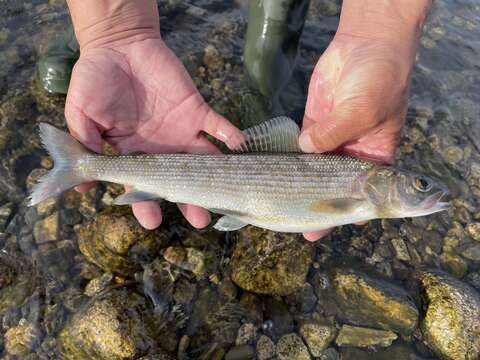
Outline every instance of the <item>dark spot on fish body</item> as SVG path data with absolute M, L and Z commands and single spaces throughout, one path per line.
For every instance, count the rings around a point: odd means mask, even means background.
M 350 211 L 354 209 L 359 205 L 360 201 L 356 199 L 346 198 L 339 198 L 341 199 L 325 200 L 321 200 L 313 202 L 308 209 L 313 212 L 320 213 L 327 213 L 336 214 L 345 213 Z

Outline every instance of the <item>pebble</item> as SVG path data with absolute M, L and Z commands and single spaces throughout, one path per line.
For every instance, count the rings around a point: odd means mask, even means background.
M 255 357 L 255 350 L 252 346 L 248 345 L 237 345 L 232 348 L 227 352 L 225 356 L 225 360 L 245 360 L 254 359 Z
M 37 244 L 41 244 L 50 241 L 54 241 L 58 240 L 58 233 L 59 219 L 58 212 L 51 213 L 51 215 L 44 219 L 37 221 L 34 226 L 34 232 L 33 232 L 35 240 Z
M 293 333 L 282 336 L 276 345 L 276 349 L 277 355 L 279 360 L 310 360 L 311 358 L 307 348 L 300 336 L 294 333 Z
M 5 334 L 5 348 L 7 352 L 11 355 L 22 357 L 28 354 L 34 347 L 39 342 L 41 334 L 40 330 L 33 324 L 29 323 L 26 319 L 21 319 L 18 325 L 14 327 L 8 329 Z
M 391 331 L 387 331 L 368 328 L 349 326 L 351 325 L 343 325 L 336 339 L 337 346 L 369 347 L 374 346 L 387 347 L 391 345 L 393 341 L 397 339 L 397 335 Z
M 478 241 L 480 241 L 480 223 L 478 222 L 474 223 L 468 224 L 466 228 L 467 232 L 473 240 Z
M 97 294 L 103 290 L 112 282 L 113 278 L 113 274 L 111 273 L 104 273 L 101 277 L 95 278 L 89 281 L 89 282 L 86 286 L 84 292 L 84 294 L 90 297 L 91 297 Z
M 275 346 L 273 342 L 269 337 L 265 335 L 261 335 L 258 340 L 256 346 L 256 352 L 258 360 L 268 360 L 272 358 L 276 355 Z
M 408 249 L 405 243 L 402 239 L 398 238 L 393 238 L 395 239 L 391 239 L 391 242 L 396 254 L 397 259 L 408 262 L 411 260 Z
M 13 204 L 11 203 L 6 203 L 0 207 L 0 232 L 1 232 L 5 231 L 6 225 L 7 227 L 7 222 L 9 219 L 12 213 L 13 209 Z
M 45 216 L 51 213 L 57 205 L 58 201 L 58 197 L 51 197 L 41 202 L 36 206 L 38 216 Z
M 237 346 L 249 344 L 255 343 L 254 342 L 257 336 L 257 329 L 255 325 L 251 323 L 245 323 L 239 328 L 237 337 L 235 343 Z
M 461 252 L 461 255 L 467 259 L 473 261 L 480 261 L 480 244 L 475 244 L 473 245 L 468 247 Z
M 318 323 L 307 323 L 300 326 L 300 333 L 302 337 L 307 345 L 309 349 L 311 354 L 315 357 L 320 357 L 325 349 L 326 349 L 334 338 L 336 334 L 336 330 L 334 326 L 317 324 Z

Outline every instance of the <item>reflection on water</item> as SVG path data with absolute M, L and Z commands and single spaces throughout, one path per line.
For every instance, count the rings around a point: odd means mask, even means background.
M 121 191 L 118 187 L 102 185 L 83 196 L 70 191 L 59 199 L 51 199 L 32 209 L 25 207 L 26 190 L 53 164 L 41 148 L 35 131 L 37 122 L 46 121 L 64 127 L 63 110 L 64 98 L 46 95 L 35 82 L 35 62 L 54 36 L 67 28 L 68 14 L 62 1 L 33 0 L 28 2 L 2 0 L 0 8 L 0 243 L 0 343 L 3 356 L 27 359 L 78 358 L 221 359 L 277 358 L 282 359 L 368 359 L 434 358 L 442 353 L 454 358 L 474 358 L 480 346 L 478 330 L 480 301 L 480 215 L 477 198 L 480 194 L 480 67 L 480 7 L 475 0 L 436 1 L 422 38 L 413 79 L 407 123 L 398 154 L 399 164 L 443 179 L 455 196 L 453 210 L 424 218 L 372 222 L 365 227 L 344 226 L 319 243 L 310 244 L 299 238 L 250 228 L 226 236 L 212 230 L 193 231 L 172 207 L 167 209 L 167 223 L 155 232 L 146 232 L 137 225 L 127 208 L 111 208 L 112 199 Z M 254 115 L 248 105 L 253 95 L 244 89 L 241 59 L 246 22 L 246 4 L 242 1 L 200 0 L 163 4 L 162 25 L 164 39 L 184 62 L 206 100 L 216 109 L 237 123 Z M 301 42 L 300 77 L 307 80 L 319 55 L 330 42 L 338 22 L 339 4 L 333 0 L 313 0 Z M 305 83 L 300 83 L 298 92 L 304 91 Z

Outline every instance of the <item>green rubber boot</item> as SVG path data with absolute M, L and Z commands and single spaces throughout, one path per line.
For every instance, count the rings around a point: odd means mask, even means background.
M 44 89 L 50 93 L 55 94 L 66 94 L 67 92 L 73 67 L 80 55 L 79 45 L 74 33 L 72 25 L 70 26 L 65 33 L 59 36 L 50 46 L 45 53 L 39 60 L 37 64 L 37 73 L 39 82 Z
M 291 83 L 298 53 L 300 36 L 304 26 L 310 0 L 250 0 L 248 26 L 244 51 L 244 65 L 250 86 L 259 92 L 265 98 L 257 100 L 259 107 L 262 102 L 267 106 L 266 112 L 273 116 L 291 113 L 292 107 L 304 106 L 304 92 L 301 85 Z

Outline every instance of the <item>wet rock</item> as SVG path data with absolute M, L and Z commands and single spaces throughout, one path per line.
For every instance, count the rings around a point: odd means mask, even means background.
M 149 311 L 145 298 L 135 293 L 120 288 L 95 299 L 75 314 L 66 326 L 61 331 L 58 339 L 63 358 L 68 359 L 90 358 L 101 359 L 113 359 L 136 358 L 147 353 L 155 345 L 146 323 L 152 315 Z
M 255 350 L 252 346 L 248 345 L 237 345 L 232 348 L 227 352 L 225 356 L 225 360 L 245 360 L 254 359 L 255 357 Z
M 10 141 L 12 137 L 12 131 L 7 128 L 1 128 L 0 131 L 0 151 L 4 150 Z
M 258 340 L 256 346 L 256 352 L 258 360 L 268 360 L 273 358 L 276 354 L 275 344 L 273 342 L 268 336 L 262 335 L 261 335 Z
M 294 326 L 294 321 L 293 317 L 290 313 L 285 303 L 281 301 L 274 298 L 269 298 L 265 300 L 265 318 L 266 320 L 263 326 L 264 328 L 264 333 L 271 335 L 274 340 L 278 339 L 282 335 L 287 334 L 293 332 Z
M 206 66 L 212 71 L 218 71 L 222 69 L 224 65 L 224 60 L 217 49 L 212 45 L 207 45 L 204 52 L 203 61 Z
M 193 307 L 191 317 L 187 329 L 187 335 L 192 338 L 191 346 L 192 352 L 208 343 L 216 343 L 223 348 L 228 348 L 234 344 L 237 336 L 238 330 L 241 325 L 240 320 L 243 314 L 241 306 L 234 299 L 228 299 L 225 295 L 216 292 L 206 287 L 200 294 Z
M 5 257 L 0 257 L 0 263 L 4 263 L 3 268 L 7 271 L 4 275 L 4 280 L 3 278 L 4 285 L 0 290 L 0 315 L 14 308 L 19 308 L 25 304 L 34 291 L 35 287 L 35 272 L 29 267 L 24 265 L 29 262 L 25 259 L 5 259 Z
M 59 223 L 59 217 L 58 212 L 51 213 L 51 215 L 44 219 L 40 220 L 35 223 L 34 230 L 33 232 L 35 240 L 37 244 L 41 244 L 50 241 L 55 241 L 58 239 Z
M 30 323 L 25 319 L 21 319 L 18 325 L 14 327 L 8 329 L 5 334 L 5 349 L 9 354 L 21 357 L 27 355 L 31 351 L 40 343 L 41 339 L 41 332 L 35 324 Z
M 39 203 L 36 207 L 38 215 L 43 216 L 50 214 L 55 208 L 56 207 L 58 202 L 58 198 L 54 197 L 51 197 Z
M 313 286 L 308 283 L 305 283 L 294 293 L 288 296 L 287 302 L 292 304 L 299 312 L 306 313 L 312 312 L 317 302 L 317 298 L 314 292 Z
M 147 231 L 141 227 L 131 213 L 130 209 L 125 207 L 106 209 L 88 223 L 80 227 L 77 232 L 80 251 L 84 254 L 87 259 L 98 266 L 105 271 L 125 276 L 133 275 L 136 271 L 140 270 L 139 261 L 140 258 L 145 261 L 150 257 L 156 255 L 161 247 L 169 242 L 165 234 L 158 230 L 154 231 Z
M 262 302 L 259 297 L 254 294 L 246 292 L 243 292 L 240 299 L 240 304 L 245 314 L 245 318 L 246 320 L 256 324 L 261 324 L 263 321 L 263 311 L 262 306 L 263 306 Z
M 405 344 L 395 344 L 387 348 L 376 349 L 374 352 L 366 350 L 349 347 L 345 347 L 341 349 L 341 359 L 344 360 L 404 360 L 424 359 L 418 356 L 411 348 L 411 347 Z
M 466 281 L 479 291 L 480 291 L 480 271 L 476 271 L 478 272 L 470 272 L 466 277 Z
M 209 252 L 198 250 L 191 247 L 185 248 L 176 246 L 174 247 L 168 247 L 164 253 L 164 257 L 168 262 L 194 274 L 199 277 L 202 277 L 206 275 L 207 271 L 211 272 L 214 268 L 214 257 Z
M 454 254 L 447 253 L 443 253 L 440 258 L 443 264 L 448 271 L 458 278 L 463 278 L 468 271 L 468 265 L 465 260 L 458 256 Z
M 477 223 L 468 224 L 466 228 L 466 229 L 468 233 L 472 238 L 473 239 L 477 241 L 480 241 L 480 223 L 477 222 Z
M 277 343 L 276 347 L 276 351 L 278 359 L 283 360 L 311 360 L 308 350 L 306 346 L 299 335 L 292 333 L 282 336 Z
M 0 207 L 0 232 L 4 232 L 7 225 L 7 223 L 11 216 L 13 211 L 13 204 L 11 203 L 6 203 Z
M 336 335 L 336 330 L 334 326 L 328 325 L 322 325 L 314 322 L 310 322 L 301 325 L 300 329 L 300 333 L 302 337 L 307 345 L 309 349 L 311 354 L 315 357 L 320 357 L 325 349 L 327 348 Z
M 397 238 L 395 238 L 391 240 L 392 245 L 395 251 L 397 259 L 408 262 L 411 260 L 409 252 L 404 240 Z
M 112 282 L 113 278 L 113 274 L 109 273 L 105 273 L 100 277 L 92 279 L 86 286 L 84 291 L 85 295 L 91 297 L 97 294 L 102 291 Z
M 338 351 L 335 348 L 331 347 L 325 350 L 319 358 L 321 360 L 339 360 L 340 358 Z
M 342 347 L 346 346 L 361 347 L 371 347 L 373 346 L 386 347 L 390 346 L 393 341 L 397 339 L 397 335 L 391 331 L 387 331 L 367 328 L 350 326 L 351 325 L 343 325 L 336 339 L 337 345 Z
M 418 317 L 418 310 L 408 295 L 405 290 L 383 280 L 378 279 L 357 271 L 339 268 L 333 271 L 333 276 L 332 280 L 333 288 L 333 296 L 338 306 L 341 310 L 339 316 L 353 324 L 365 326 L 370 326 L 382 329 L 395 331 L 407 335 L 413 332 L 417 325 Z
M 469 260 L 477 262 L 480 261 L 480 243 L 476 243 L 478 244 L 474 244 L 465 248 L 461 253 L 462 256 Z
M 239 238 L 231 261 L 232 279 L 236 284 L 245 290 L 256 293 L 282 296 L 289 295 L 304 284 L 311 261 L 314 247 L 309 243 L 301 240 L 299 236 L 295 236 L 272 232 L 253 227 L 248 227 L 239 233 Z
M 425 314 L 421 327 L 426 343 L 441 357 L 447 359 L 477 359 L 480 355 L 480 294 L 470 286 L 444 273 L 431 271 L 419 273 L 419 276 Z
M 11 284 L 14 280 L 16 275 L 16 271 L 14 266 L 10 263 L 6 261 L 2 261 L 1 257 L 0 259 L 0 289 L 1 289 Z
M 245 323 L 239 328 L 237 337 L 235 343 L 236 345 L 240 345 L 251 344 L 255 342 L 257 335 L 257 329 L 255 325 L 251 323 Z

